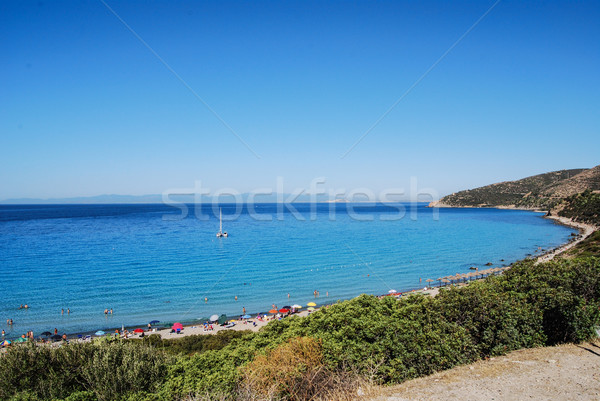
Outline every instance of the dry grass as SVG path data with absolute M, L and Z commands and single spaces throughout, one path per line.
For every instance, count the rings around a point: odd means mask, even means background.
M 261 400 L 309 400 L 318 401 L 332 400 L 336 401 L 355 400 L 365 396 L 370 396 L 374 387 L 371 383 L 370 379 L 347 370 L 331 370 L 325 365 L 320 341 L 309 337 L 301 337 L 292 339 L 264 355 L 259 355 L 250 363 L 241 369 L 243 377 L 242 386 L 239 390 L 239 399 L 256 401 Z

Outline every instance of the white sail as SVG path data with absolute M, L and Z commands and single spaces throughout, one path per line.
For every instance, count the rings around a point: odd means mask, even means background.
M 219 232 L 215 235 L 220 238 L 221 237 L 228 237 L 228 234 L 225 232 L 223 232 L 222 225 L 222 210 L 220 207 L 220 227 Z

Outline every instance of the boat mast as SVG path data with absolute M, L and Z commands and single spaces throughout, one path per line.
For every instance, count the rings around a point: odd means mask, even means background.
M 220 207 L 220 229 L 219 233 L 222 233 L 223 232 L 222 227 L 222 210 Z

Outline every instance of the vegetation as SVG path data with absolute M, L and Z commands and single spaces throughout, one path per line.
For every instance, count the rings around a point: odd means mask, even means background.
M 0 360 L 0 400 L 117 400 L 240 399 L 339 399 L 355 397 L 359 388 L 370 381 L 382 384 L 395 383 L 520 348 L 583 341 L 595 336 L 595 328 L 600 322 L 600 257 L 575 257 L 536 265 L 531 259 L 518 263 L 503 275 L 472 283 L 466 287 L 442 289 L 436 298 L 418 295 L 401 298 L 362 296 L 324 308 L 305 318 L 293 317 L 273 322 L 257 333 L 239 333 L 227 332 L 212 336 L 197 336 L 168 341 L 151 335 L 143 341 L 120 341 L 71 344 L 56 348 L 28 344 L 12 347 Z
M 586 191 L 600 191 L 600 165 L 590 169 L 580 169 L 564 170 L 542 174 L 514 181 L 508 181 L 468 190 L 458 192 L 447 196 L 441 199 L 440 203 L 450 206 L 459 207 L 514 207 L 550 210 L 559 206 L 565 199 Z
M 588 170 L 582 169 L 573 169 L 571 170 L 564 170 L 542 174 L 515 181 L 502 182 L 469 190 L 461 191 L 447 196 L 441 199 L 441 203 L 455 207 L 509 206 L 538 208 L 551 208 L 557 200 L 561 198 L 555 189 L 558 184 L 575 179 L 580 174 Z
M 570 218 L 576 221 L 600 226 L 600 193 L 592 191 L 588 189 L 582 193 L 571 196 L 565 199 L 563 203 L 559 206 L 561 210 L 558 212 L 559 216 Z
M 567 251 L 564 257 L 587 257 L 595 255 L 600 255 L 600 230 L 596 230 L 587 238 L 580 243 L 575 247 Z
M 218 350 L 224 347 L 230 343 L 235 339 L 243 338 L 251 333 L 250 331 L 220 331 L 212 335 L 198 335 L 188 336 L 175 340 L 163 340 L 159 334 L 152 334 L 142 339 L 132 339 L 131 342 L 138 342 L 149 347 L 155 348 L 173 355 L 184 354 L 189 355 L 197 353 L 201 353 L 210 350 Z

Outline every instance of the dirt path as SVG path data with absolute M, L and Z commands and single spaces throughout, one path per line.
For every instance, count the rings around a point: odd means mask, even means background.
M 383 389 L 381 395 L 371 401 L 433 400 L 512 400 L 600 400 L 600 339 L 594 342 L 577 345 L 569 345 L 522 350 L 516 351 L 504 356 L 459 367 L 422 378 L 409 381 L 400 385 Z

